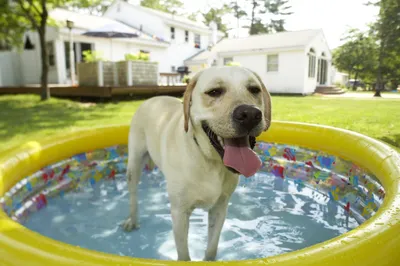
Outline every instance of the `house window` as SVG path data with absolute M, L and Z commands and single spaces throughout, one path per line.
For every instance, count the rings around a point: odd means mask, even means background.
M 316 57 L 314 49 L 310 49 L 309 55 L 308 56 L 309 60 L 308 73 L 308 77 L 311 78 L 315 78 L 316 70 Z
M 140 53 L 146 54 L 150 54 L 150 52 L 145 50 L 140 50 Z
M 47 45 L 48 58 L 49 66 L 55 66 L 55 57 L 54 46 L 54 42 L 52 41 L 48 42 L 47 41 L 46 47 Z
M 189 33 L 186 29 L 185 34 L 185 42 L 189 42 Z
M 272 55 L 267 55 L 267 72 L 277 72 L 278 70 L 278 65 L 279 61 L 278 54 L 270 54 Z
M 35 47 L 32 43 L 30 39 L 29 35 L 27 35 L 25 41 L 24 46 L 24 50 L 34 50 L 35 48 Z
M 227 57 L 229 58 L 224 58 L 223 60 L 223 64 L 226 65 L 231 62 L 233 62 L 233 58 L 231 57 Z
M 171 39 L 175 39 L 175 28 L 173 27 L 170 28 L 171 34 Z
M 175 66 L 171 66 L 171 72 L 175 72 L 176 71 L 176 67 Z
M 195 45 L 195 49 L 196 48 L 200 49 L 201 47 L 201 39 L 200 34 L 195 34 L 194 41 Z

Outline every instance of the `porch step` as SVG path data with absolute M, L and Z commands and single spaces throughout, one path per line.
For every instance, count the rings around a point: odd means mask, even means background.
M 338 88 L 334 86 L 317 86 L 315 93 L 324 94 L 341 94 L 345 93 L 345 90 Z

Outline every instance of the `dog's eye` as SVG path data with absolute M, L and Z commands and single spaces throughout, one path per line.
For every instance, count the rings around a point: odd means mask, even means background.
M 222 95 L 223 93 L 223 89 L 219 88 L 214 88 L 216 89 L 213 89 L 209 91 L 206 92 L 206 94 L 212 97 L 218 97 Z
M 257 94 L 261 91 L 259 87 L 255 86 L 252 86 L 248 87 L 248 90 L 253 94 Z

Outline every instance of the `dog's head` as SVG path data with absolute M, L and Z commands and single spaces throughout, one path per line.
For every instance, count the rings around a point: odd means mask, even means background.
M 247 146 L 252 149 L 255 143 L 255 138 L 270 127 L 271 121 L 271 100 L 270 95 L 259 76 L 255 73 L 247 68 L 232 66 L 226 66 L 222 67 L 212 67 L 197 73 L 190 81 L 184 95 L 184 111 L 185 121 L 184 128 L 187 133 L 190 125 L 196 130 L 201 127 L 210 139 L 211 143 L 224 161 L 226 156 L 225 150 L 228 148 Z

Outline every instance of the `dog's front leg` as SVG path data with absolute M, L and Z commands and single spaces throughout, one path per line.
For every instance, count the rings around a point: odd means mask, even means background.
M 229 196 L 223 195 L 218 200 L 216 204 L 209 210 L 208 215 L 208 243 L 204 261 L 214 261 L 216 257 L 217 253 L 218 245 L 222 228 L 226 217 L 228 204 L 229 200 Z
M 174 238 L 178 256 L 178 261 L 190 261 L 191 259 L 189 253 L 188 243 L 189 223 L 189 219 L 193 209 L 184 209 L 177 207 L 171 206 L 171 215 L 172 219 L 173 227 Z

